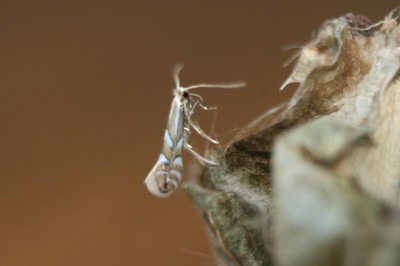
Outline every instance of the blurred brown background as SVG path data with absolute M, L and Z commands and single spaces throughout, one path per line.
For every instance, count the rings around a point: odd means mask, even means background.
M 284 46 L 305 44 L 325 20 L 351 12 L 366 15 L 374 21 L 379 20 L 397 5 L 397 1 L 247 1 L 226 0 L 222 1 L 53 1 L 1 1 L 0 6 L 0 163 L 0 265 L 212 265 L 211 253 L 202 223 L 194 207 L 181 189 L 166 201 L 150 195 L 143 185 L 143 180 L 157 159 L 169 109 L 173 84 L 170 71 L 177 61 L 186 63 L 181 78 L 183 85 L 205 82 L 223 82 L 246 80 L 250 86 L 243 90 L 198 90 L 208 104 L 219 106 L 216 132 L 221 136 L 244 125 L 269 108 L 290 97 L 295 86 L 280 93 L 278 89 L 292 68 L 283 68 L 282 63 L 296 51 L 282 52 Z M 194 137 L 192 142 L 200 151 L 205 144 L 202 139 Z M 209 129 L 210 118 L 199 113 L 204 128 Z M 186 156 L 186 163 L 194 159 Z

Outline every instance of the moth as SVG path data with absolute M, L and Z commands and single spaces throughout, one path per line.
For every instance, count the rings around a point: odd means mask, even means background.
M 165 132 L 161 152 L 156 163 L 146 178 L 144 182 L 150 192 L 155 195 L 161 197 L 166 197 L 173 193 L 178 187 L 182 179 L 183 171 L 183 156 L 185 149 L 190 152 L 203 164 L 207 164 L 216 165 L 216 163 L 205 158 L 193 150 L 193 149 L 188 143 L 188 134 L 191 128 L 205 139 L 217 145 L 218 141 L 210 137 L 201 129 L 193 115 L 197 106 L 207 111 L 215 108 L 203 105 L 203 98 L 197 94 L 189 93 L 190 90 L 203 87 L 224 88 L 241 88 L 247 85 L 243 82 L 239 82 L 226 84 L 198 84 L 183 88 L 180 84 L 179 74 L 184 64 L 177 64 L 174 69 L 173 76 L 175 83 L 175 87 L 173 90 L 173 98 Z

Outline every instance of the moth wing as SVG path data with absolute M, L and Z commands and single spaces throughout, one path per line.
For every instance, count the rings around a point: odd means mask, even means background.
M 152 169 L 145 179 L 144 183 L 149 191 L 150 192 L 154 195 L 160 197 L 165 197 L 168 195 L 164 195 L 166 194 L 160 192 L 159 187 L 159 183 L 158 185 L 157 178 L 159 173 L 162 169 L 163 165 L 161 163 L 157 162 Z

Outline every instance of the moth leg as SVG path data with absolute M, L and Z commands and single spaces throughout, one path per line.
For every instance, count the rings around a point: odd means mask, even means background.
M 194 111 L 198 104 L 201 108 L 202 108 L 206 110 L 214 110 L 217 108 L 215 107 L 208 107 L 202 104 L 201 100 L 196 100 L 195 102 L 194 100 L 184 106 L 184 110 L 187 121 L 189 125 L 190 126 L 200 135 L 204 138 L 215 144 L 219 144 L 220 143 L 216 140 L 207 135 L 201 128 L 198 123 L 197 120 L 192 118 L 192 116 L 194 113 Z
M 193 93 L 190 93 L 190 97 L 193 101 L 193 99 L 191 98 L 196 97 L 200 100 L 195 100 L 197 101 L 201 101 L 202 102 L 203 101 L 203 97 L 201 95 Z
M 204 110 L 208 111 L 212 111 L 217 109 L 217 106 L 208 106 L 204 105 L 201 103 L 197 104 Z
M 210 129 L 209 133 L 211 137 L 212 136 L 215 137 L 215 129 L 217 114 L 217 107 L 215 106 L 211 107 L 207 107 L 210 108 L 206 110 L 212 111 L 212 117 Z M 204 155 L 206 156 L 208 154 L 209 150 L 209 146 L 210 142 L 206 142 L 205 146 L 205 150 Z
M 220 143 L 216 140 L 215 140 L 206 134 L 200 127 L 196 119 L 194 119 L 190 116 L 188 114 L 187 118 L 188 120 L 188 124 L 200 135 L 204 138 L 215 144 L 219 144 Z
M 191 146 L 192 145 L 186 144 L 185 148 L 190 152 L 191 152 L 194 157 L 199 160 L 200 163 L 204 165 L 205 164 L 209 164 L 215 166 L 219 165 L 215 162 L 207 159 L 202 156 L 196 152 L 195 152 Z
M 197 100 L 191 99 L 193 103 L 193 105 L 191 109 L 193 113 L 195 108 L 198 104 L 203 110 L 210 111 L 208 110 L 213 110 L 217 109 L 217 106 L 207 106 L 203 104 L 203 99 L 200 95 L 191 93 L 191 96 L 194 96 L 200 98 Z

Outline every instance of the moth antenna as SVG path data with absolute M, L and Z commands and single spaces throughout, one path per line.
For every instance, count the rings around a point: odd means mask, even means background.
M 173 69 L 173 80 L 174 78 L 176 88 L 180 88 L 180 81 L 179 76 L 180 72 L 182 69 L 184 65 L 182 62 L 180 62 L 176 64 Z
M 239 81 L 239 82 L 230 83 L 218 84 L 198 84 L 190 86 L 185 88 L 187 90 L 189 90 L 197 88 L 219 88 L 228 89 L 243 88 L 247 86 L 247 83 L 243 81 Z

